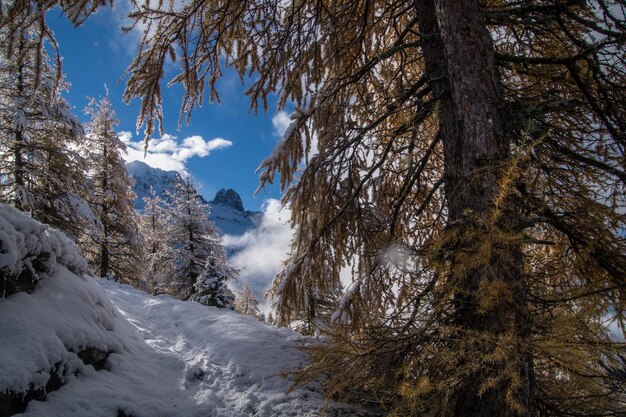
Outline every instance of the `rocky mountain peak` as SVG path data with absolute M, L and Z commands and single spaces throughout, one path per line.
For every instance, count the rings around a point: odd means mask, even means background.
M 216 194 L 211 204 L 216 205 L 224 205 L 229 206 L 240 212 L 244 212 L 243 204 L 240 196 L 235 190 L 231 189 L 220 189 Z
M 242 200 L 239 194 L 232 189 L 220 189 L 211 203 L 210 217 L 222 234 L 237 235 L 242 235 L 247 231 L 257 226 L 261 221 L 263 214 L 257 211 L 244 211 Z M 177 183 L 181 177 L 176 171 L 166 171 L 151 167 L 139 160 L 126 165 L 135 182 L 133 189 L 137 197 L 134 203 L 135 209 L 140 212 L 144 211 L 145 204 L 143 199 L 150 196 L 154 190 L 154 193 L 169 202 L 168 192 L 173 193 Z M 207 203 L 199 193 L 198 198 Z
M 167 190 L 171 192 L 175 189 L 175 185 L 182 179 L 177 171 L 166 171 L 152 167 L 141 161 L 134 161 L 126 165 L 127 171 L 134 181 L 133 190 L 137 196 L 134 205 L 135 209 L 142 212 L 145 204 L 143 198 L 150 197 L 153 191 L 157 196 L 164 197 Z

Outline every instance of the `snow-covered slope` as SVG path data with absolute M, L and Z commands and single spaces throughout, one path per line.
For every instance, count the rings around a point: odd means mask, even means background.
M 80 364 L 78 376 L 70 375 L 65 385 L 48 395 L 46 401 L 31 401 L 24 415 L 46 417 L 115 417 L 121 410 L 127 417 L 170 417 L 317 416 L 323 400 L 317 389 L 298 389 L 286 395 L 291 382 L 280 375 L 282 371 L 302 367 L 306 360 L 297 345 L 304 340 L 294 332 L 275 328 L 235 312 L 209 308 L 193 302 L 182 302 L 166 296 L 152 297 L 129 286 L 98 279 L 86 293 L 99 294 L 99 300 L 109 298 L 116 309 L 110 311 L 109 302 L 105 302 L 111 335 L 118 341 L 108 359 L 104 370 L 96 371 L 91 367 Z M 49 355 L 47 342 L 56 332 L 72 333 L 74 317 L 93 316 L 89 309 L 95 306 L 74 299 L 66 301 L 74 306 L 73 315 L 56 313 L 51 316 L 42 311 L 47 331 L 38 341 L 38 359 Z M 41 289 L 37 295 L 39 301 L 50 300 L 74 286 L 55 283 L 52 288 Z M 0 314 L 13 310 L 24 299 L 18 299 L 5 307 L 0 301 Z M 21 352 L 11 369 L 24 361 L 31 363 Z M 101 325 L 93 327 L 92 333 L 103 330 Z M 13 351 L 24 351 L 18 346 L 13 346 Z M 28 372 L 37 368 L 30 366 Z
M 7 416 L 23 411 L 25 416 L 52 417 L 160 417 L 319 416 L 323 404 L 319 386 L 314 384 L 287 393 L 292 381 L 282 376 L 283 371 L 299 369 L 306 364 L 305 354 L 298 348 L 303 344 L 316 343 L 315 339 L 305 338 L 288 329 L 279 329 L 237 313 L 162 296 L 152 297 L 131 287 L 85 276 L 77 265 L 76 247 L 58 233 L 13 210 L 0 205 L 0 277 L 11 279 L 41 257 L 45 262 L 45 273 L 34 271 L 38 280 L 33 292 L 16 292 L 0 302 L 0 415 Z M 330 403 L 330 415 L 358 415 L 351 407 Z
M 161 388 L 155 388 L 155 398 L 163 398 L 166 392 L 176 392 L 174 404 L 169 398 L 168 404 L 159 406 L 160 415 L 203 416 L 318 416 L 322 398 L 317 389 L 298 389 L 286 395 L 291 382 L 280 375 L 282 371 L 298 369 L 306 363 L 305 355 L 297 346 L 308 341 L 291 330 L 276 328 L 230 310 L 226 311 L 192 302 L 182 302 L 167 296 L 151 297 L 128 286 L 105 281 L 100 283 L 125 319 L 132 324 L 134 332 L 140 337 L 138 349 L 143 353 L 135 359 L 141 366 L 133 365 L 136 370 L 127 373 L 140 384 L 146 381 L 160 381 Z M 129 410 L 134 415 L 138 415 L 138 411 Z

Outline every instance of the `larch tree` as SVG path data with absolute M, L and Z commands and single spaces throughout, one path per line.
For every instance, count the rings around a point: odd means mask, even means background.
M 150 196 L 143 199 L 145 203 L 143 214 L 140 223 L 140 232 L 144 239 L 146 263 L 143 272 L 144 280 L 148 286 L 149 291 L 154 294 L 158 294 L 165 291 L 167 271 L 167 260 L 171 258 L 171 249 L 168 244 L 167 221 L 167 202 L 154 193 L 152 189 Z
M 219 99 L 215 87 L 223 62 L 245 75 L 255 73 L 248 91 L 253 109 L 266 104 L 268 95 L 277 92 L 279 109 L 292 101 L 297 107 L 283 140 L 260 166 L 262 186 L 279 174 L 297 233 L 288 268 L 272 288 L 280 321 L 286 323 L 307 310 L 309 287 L 324 293 L 337 288 L 341 268 L 353 263 L 353 281 L 341 303 L 331 349 L 319 349 L 308 375 L 329 375 L 327 394 L 349 396 L 365 389 L 396 415 L 512 416 L 590 414 L 616 415 L 626 410 L 623 344 L 611 338 L 605 323 L 614 319 L 623 325 L 626 277 L 624 136 L 626 115 L 624 55 L 625 18 L 623 1 L 460 1 L 448 0 L 340 2 L 222 1 L 198 0 L 155 6 L 140 1 L 131 17 L 149 27 L 130 71 L 125 98 L 142 97 L 140 121 L 146 121 L 147 136 L 152 133 L 161 114 L 161 69 L 169 56 L 178 54 L 182 72 L 172 80 L 185 86 L 182 117 L 203 101 L 205 87 L 211 99 Z M 312 137 L 317 137 L 317 153 L 311 156 Z
M 282 325 L 288 324 L 293 329 L 305 335 L 318 335 L 327 331 L 332 324 L 335 316 L 339 309 L 343 293 L 343 287 L 339 281 L 335 288 L 326 288 L 323 290 L 313 285 L 309 284 L 304 290 L 304 306 L 297 306 L 292 305 L 293 313 L 287 322 L 281 322 Z M 290 268 L 286 268 L 278 273 L 274 279 L 275 285 L 280 285 L 290 272 Z M 288 299 L 280 300 L 282 309 L 291 308 L 286 305 L 292 301 Z M 330 268 L 322 268 L 319 272 L 326 273 L 331 273 Z M 271 297 L 275 291 L 272 287 L 265 295 Z M 298 243 L 296 238 L 293 243 Z
M 87 141 L 84 147 L 85 157 L 90 168 L 88 175 L 88 185 L 90 189 L 89 202 L 97 213 L 99 225 L 86 231 L 82 238 L 81 248 L 93 271 L 98 277 L 108 277 L 137 286 L 141 286 L 141 275 L 140 260 L 142 259 L 143 241 L 139 231 L 139 219 L 133 208 L 135 195 L 132 191 L 132 180 L 127 173 L 122 153 L 126 152 L 126 147 L 116 134 L 115 129 L 118 123 L 108 98 L 103 98 L 98 101 L 92 99 L 84 112 L 91 118 L 86 127 Z
M 0 29 L 0 38 L 4 44 L 14 42 L 15 53 L 10 56 L 0 56 L 0 201 L 30 213 L 36 219 L 60 229 L 76 240 L 82 229 L 95 220 L 94 214 L 84 199 L 84 161 L 76 151 L 84 137 L 83 128 L 71 112 L 68 103 L 60 96 L 68 87 L 61 75 L 57 73 L 43 47 L 45 40 L 37 37 L 30 27 L 11 38 L 6 29 Z M 41 63 L 36 57 L 41 53 Z
M 278 93 L 278 108 L 296 104 L 291 125 L 271 156 L 260 165 L 262 186 L 279 176 L 297 233 L 288 267 L 272 287 L 279 322 L 286 323 L 307 309 L 307 289 L 315 288 L 322 293 L 336 289 L 342 267 L 353 265 L 353 280 L 340 304 L 329 347 L 315 352 L 308 376 L 325 375 L 327 395 L 348 397 L 366 391 L 394 415 L 479 416 L 617 416 L 626 413 L 625 346 L 607 330 L 609 322 L 618 323 L 623 338 L 626 300 L 626 191 L 626 49 L 626 5 L 623 0 L 436 0 L 324 1 L 194 0 L 159 3 L 136 1 L 131 20 L 148 26 L 135 61 L 130 65 L 126 99 L 142 98 L 139 124 L 146 123 L 146 135 L 153 133 L 161 116 L 161 85 L 165 60 L 176 56 L 182 70 L 172 81 L 186 88 L 181 117 L 203 101 L 206 88 L 212 101 L 220 98 L 215 88 L 224 64 L 245 76 L 253 74 L 248 92 L 253 108 L 266 107 L 269 94 Z M 67 5 L 84 2 L 60 2 L 72 20 L 77 13 Z M 312 138 L 316 137 L 316 153 L 311 155 Z
M 209 272 L 211 267 L 209 260 L 215 263 L 215 268 L 223 268 L 226 272 L 227 266 L 220 263 L 224 258 L 220 256 L 222 249 L 217 231 L 209 218 L 210 208 L 198 193 L 190 175 L 186 175 L 181 181 L 177 183 L 174 192 L 169 197 L 171 202 L 167 210 L 166 220 L 167 224 L 168 244 L 171 251 L 171 257 L 168 261 L 167 272 L 167 285 L 169 293 L 181 299 L 188 300 L 202 285 L 196 288 L 196 283 L 202 273 Z
M 261 314 L 258 308 L 258 300 L 251 287 L 247 279 L 243 281 L 240 289 L 235 293 L 235 305 L 234 307 L 236 311 L 242 314 L 251 316 L 259 319 L 261 318 Z

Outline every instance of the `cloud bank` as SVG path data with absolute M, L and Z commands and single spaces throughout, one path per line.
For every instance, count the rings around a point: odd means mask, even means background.
M 240 270 L 240 280 L 249 280 L 250 284 L 261 304 L 262 310 L 267 310 L 267 300 L 263 300 L 263 295 L 270 286 L 274 277 L 282 268 L 282 263 L 286 260 L 293 233 L 292 229 L 287 223 L 290 217 L 290 212 L 287 207 L 283 207 L 279 201 L 274 199 L 270 199 L 265 201 L 263 217 L 260 225 L 240 236 L 224 235 L 223 244 L 236 252 L 230 259 L 233 266 Z
M 144 159 L 144 141 L 132 141 L 132 132 L 123 131 L 118 133 L 119 139 L 127 145 L 127 152 L 125 159 L 127 163 L 138 160 L 144 162 L 152 167 L 170 171 L 173 170 L 181 172 L 185 171 L 185 162 L 192 157 L 207 157 L 213 150 L 223 149 L 232 146 L 232 142 L 222 138 L 215 138 L 211 140 L 205 140 L 200 136 L 196 135 L 185 138 L 180 142 L 176 136 L 165 134 L 161 138 L 151 139 L 149 143 L 147 152 Z

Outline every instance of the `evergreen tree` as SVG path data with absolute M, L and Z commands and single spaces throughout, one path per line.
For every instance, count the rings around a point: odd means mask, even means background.
M 150 197 L 143 198 L 145 203 L 143 216 L 141 216 L 140 227 L 140 232 L 144 239 L 145 247 L 146 264 L 143 270 L 143 276 L 150 292 L 154 294 L 158 294 L 165 291 L 167 272 L 167 260 L 171 258 L 171 249 L 168 244 L 167 222 L 166 218 L 167 203 L 161 198 L 155 194 L 154 190 L 151 190 Z
M 0 56 L 0 201 L 32 214 L 35 219 L 60 229 L 76 239 L 84 227 L 95 221 L 94 213 L 84 199 L 84 161 L 76 151 L 84 136 L 83 128 L 70 111 L 68 103 L 61 97 L 61 92 L 67 90 L 67 84 L 56 72 L 44 50 L 38 51 L 40 41 L 28 29 L 19 33 L 17 39 L 12 39 L 17 49 L 14 55 L 8 57 Z M 9 41 L 6 30 L 0 30 L 0 39 L 4 43 Z M 37 59 L 37 52 L 41 53 L 41 63 Z
M 168 262 L 167 282 L 168 292 L 177 297 L 186 300 L 196 292 L 196 282 L 202 273 L 206 271 L 208 259 L 215 263 L 216 267 L 221 268 L 220 259 L 221 248 L 217 231 L 209 218 L 209 206 L 204 202 L 193 184 L 191 176 L 187 175 L 176 185 L 174 193 L 169 195 L 171 202 L 167 210 L 167 222 L 168 244 L 171 251 L 171 258 Z
M 115 131 L 118 122 L 107 97 L 97 101 L 92 99 L 84 112 L 92 118 L 86 127 L 88 140 L 85 147 L 86 159 L 90 167 L 89 178 L 90 195 L 89 202 L 96 211 L 100 225 L 98 228 L 92 228 L 83 235 L 81 247 L 95 274 L 100 277 L 110 277 L 116 280 L 140 286 L 141 269 L 139 264 L 142 257 L 143 243 L 138 229 L 139 219 L 133 208 L 134 194 L 132 190 L 132 181 L 127 172 L 121 154 L 126 151 L 125 146 L 118 137 Z
M 235 297 L 231 290 L 227 287 L 227 282 L 231 280 L 236 279 L 237 273 L 228 263 L 225 252 L 221 246 L 215 246 L 209 254 L 205 266 L 204 270 L 198 277 L 194 285 L 195 292 L 190 298 L 191 301 L 195 301 L 204 305 L 230 309 L 234 308 Z
M 241 288 L 235 293 L 235 310 L 242 314 L 251 316 L 256 318 L 260 318 L 261 314 L 258 308 L 258 301 L 254 293 L 251 288 L 248 280 L 247 279 L 243 281 Z

